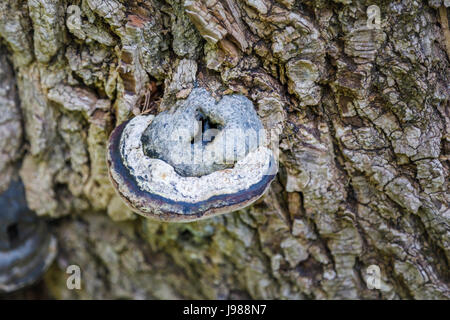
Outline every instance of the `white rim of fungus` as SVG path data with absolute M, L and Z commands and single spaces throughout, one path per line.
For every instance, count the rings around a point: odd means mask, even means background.
M 148 114 L 148 116 L 137 116 L 129 121 L 122 133 L 120 141 L 120 152 L 123 163 L 135 178 L 138 185 L 141 190 L 175 201 L 194 203 L 207 200 L 212 197 L 227 194 L 234 194 L 247 189 L 261 181 L 270 170 L 272 151 L 266 147 L 260 146 L 253 151 L 248 153 L 244 158 L 235 163 L 233 168 L 216 171 L 210 174 L 198 177 L 184 177 L 178 174 L 171 165 L 161 160 L 148 157 L 144 154 L 141 139 L 142 134 L 155 117 Z

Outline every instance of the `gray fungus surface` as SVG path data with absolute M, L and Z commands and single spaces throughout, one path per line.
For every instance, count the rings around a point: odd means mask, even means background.
M 158 114 L 142 135 L 142 140 L 145 154 L 150 157 L 161 159 L 173 166 L 176 172 L 183 176 L 202 176 L 220 170 L 231 167 L 239 160 L 259 146 L 263 128 L 250 100 L 242 95 L 233 95 L 225 96 L 217 103 L 209 92 L 202 88 L 196 88 L 190 93 L 189 97 L 173 110 Z

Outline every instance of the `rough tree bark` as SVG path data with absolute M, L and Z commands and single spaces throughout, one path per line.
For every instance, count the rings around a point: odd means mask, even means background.
M 232 299 L 247 298 L 315 299 L 364 298 L 402 299 L 415 298 L 449 298 L 450 218 L 448 185 L 449 151 L 450 42 L 448 0 L 403 0 L 377 1 L 381 14 L 381 28 L 368 28 L 366 9 L 373 1 L 320 0 L 0 0 L 0 189 L 4 190 L 12 177 L 20 175 L 26 187 L 28 205 L 50 224 L 59 241 L 59 255 L 44 279 L 48 294 L 56 298 L 206 298 Z M 194 223 L 159 223 L 136 216 L 124 206 L 110 185 L 105 164 L 105 149 L 108 135 L 115 126 L 143 110 L 156 114 L 187 95 L 194 85 L 205 87 L 218 96 L 238 91 L 252 100 L 265 126 L 279 133 L 279 172 L 267 195 L 248 209 Z M 82 290 L 67 290 L 65 268 L 74 263 L 82 269 Z M 370 264 L 381 268 L 381 289 L 369 290 L 365 282 Z

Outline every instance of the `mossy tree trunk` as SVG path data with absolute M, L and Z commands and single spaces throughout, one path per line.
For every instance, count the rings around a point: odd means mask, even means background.
M 373 1 L 332 0 L 164 0 L 1 0 L 0 5 L 0 188 L 5 188 L 12 177 L 19 174 L 26 187 L 28 205 L 49 222 L 60 243 L 58 258 L 44 279 L 50 294 L 56 298 L 280 298 L 284 299 L 363 298 L 449 298 L 450 218 L 448 185 L 449 157 L 450 36 L 448 28 L 448 0 L 427 0 L 377 1 L 381 16 L 380 27 L 370 28 L 366 9 Z M 157 114 L 185 95 L 196 85 L 204 87 L 217 96 L 238 91 L 252 100 L 265 126 L 278 134 L 280 171 L 266 196 L 249 208 L 192 224 L 151 222 L 130 212 L 117 197 L 109 181 L 105 161 L 106 141 L 113 127 L 143 110 Z M 82 269 L 82 290 L 67 290 L 65 267 L 74 264 Z M 378 265 L 381 271 L 381 289 L 369 290 L 365 282 L 369 265 Z

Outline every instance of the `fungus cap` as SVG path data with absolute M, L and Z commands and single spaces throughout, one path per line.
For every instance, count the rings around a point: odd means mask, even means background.
M 46 224 L 43 220 L 38 218 L 35 213 L 29 209 L 26 202 L 24 186 L 20 180 L 13 180 L 6 191 L 0 194 L 0 205 L 2 212 L 0 215 L 0 292 L 12 292 L 34 283 L 42 276 L 54 260 L 57 250 L 57 239 L 50 234 Z
M 240 209 L 249 205 L 261 197 L 268 188 L 276 173 L 276 167 L 273 152 L 263 144 L 250 148 L 248 153 L 242 156 L 230 167 L 199 176 L 185 176 L 174 166 L 163 160 L 149 155 L 144 144 L 148 139 L 144 138 L 146 131 L 156 119 L 151 115 L 139 115 L 115 128 L 110 137 L 108 149 L 108 164 L 110 179 L 118 194 L 133 211 L 149 218 L 166 221 L 193 221 Z

